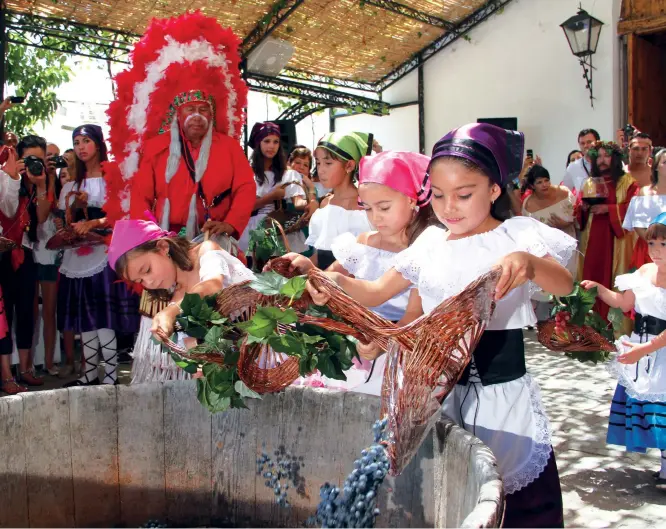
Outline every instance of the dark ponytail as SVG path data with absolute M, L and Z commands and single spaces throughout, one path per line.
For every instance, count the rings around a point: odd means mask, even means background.
M 426 228 L 432 225 L 440 225 L 434 213 L 430 204 L 421 207 L 407 227 L 406 232 L 408 239 L 408 245 L 412 245 L 413 243 Z

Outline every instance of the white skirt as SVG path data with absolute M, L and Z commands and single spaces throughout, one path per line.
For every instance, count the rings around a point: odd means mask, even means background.
M 175 364 L 170 354 L 162 351 L 161 345 L 155 343 L 151 340 L 152 334 L 150 330 L 152 326 L 152 319 L 142 315 L 139 332 L 137 336 L 132 354 L 133 360 L 131 375 L 131 384 L 153 382 L 155 381 L 160 382 L 170 380 L 185 380 L 190 378 L 190 374 L 184 371 Z
M 467 385 L 457 385 L 444 401 L 442 408 L 443 413 L 475 435 L 491 449 L 497 459 L 499 470 L 503 480 L 506 494 L 510 494 L 520 490 L 535 481 L 546 467 L 552 450 L 550 425 L 542 405 L 539 387 L 528 373 L 520 378 L 509 382 L 484 386 L 480 382 L 473 382 L 473 375 Z
M 617 378 L 620 385 L 624 386 L 628 395 L 634 399 L 651 402 L 666 402 L 666 346 L 652 353 L 641 358 L 636 364 L 623 364 L 614 359 L 607 365 L 608 371 Z M 621 343 L 627 341 L 634 343 L 640 343 L 642 338 L 634 332 L 629 339 L 626 335 L 615 342 L 619 354 L 629 349 Z M 646 340 L 650 340 L 655 337 L 649 334 Z

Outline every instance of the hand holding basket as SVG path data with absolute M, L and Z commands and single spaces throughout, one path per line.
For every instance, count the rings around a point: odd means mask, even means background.
M 50 250 L 69 249 L 77 248 L 85 246 L 92 246 L 101 245 L 106 243 L 106 237 L 111 231 L 107 229 L 93 229 L 82 235 L 76 232 L 73 226 L 73 214 L 77 204 L 82 205 L 85 221 L 89 220 L 87 201 L 87 193 L 71 191 L 66 197 L 65 204 L 69 203 L 71 197 L 76 197 L 72 203 L 65 211 L 65 222 L 64 226 L 56 231 L 46 244 L 46 248 Z

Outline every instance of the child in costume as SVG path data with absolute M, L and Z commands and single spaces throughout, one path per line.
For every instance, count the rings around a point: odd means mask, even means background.
M 662 212 L 650 225 L 645 235 L 650 258 L 653 262 L 645 264 L 635 272 L 618 276 L 614 284 L 620 292 L 614 292 L 593 281 L 582 281 L 582 286 L 587 289 L 597 287 L 600 298 L 611 307 L 621 308 L 625 312 L 636 310 L 634 330 L 631 337 L 623 336 L 617 343 L 619 355 L 608 365 L 609 371 L 618 378 L 618 383 L 611 403 L 607 443 L 626 447 L 628 451 L 645 453 L 647 448 L 661 449 L 661 465 L 656 485 L 659 490 L 666 490 L 666 388 L 666 215 Z
M 276 124 L 268 122 L 259 122 L 254 125 L 248 143 L 253 150 L 251 157 L 251 164 L 253 168 L 256 187 L 256 202 L 250 219 L 239 241 L 239 248 L 244 252 L 248 251 L 250 232 L 260 226 L 267 215 L 276 209 L 275 203 L 284 200 L 291 200 L 293 207 L 301 211 L 308 207 L 308 198 L 302 184 L 302 177 L 297 171 L 288 169 L 286 156 L 281 146 L 280 129 Z M 297 253 L 306 252 L 305 237 L 300 231 L 286 235 L 288 242 L 292 250 Z
M 169 304 L 153 318 L 151 331 L 155 333 L 160 329 L 170 336 L 173 332 L 176 318 L 180 311 L 180 303 L 186 293 L 195 293 L 204 296 L 217 293 L 225 287 L 235 283 L 254 279 L 254 275 L 239 260 L 223 250 L 214 241 L 206 241 L 200 244 L 196 244 L 163 230 L 155 222 L 140 220 L 121 220 L 116 222 L 112 239 L 109 248 L 109 263 L 119 276 L 127 281 L 139 284 L 158 298 L 171 300 Z
M 335 260 L 332 251 L 332 242 L 339 235 L 347 233 L 357 236 L 372 229 L 366 214 L 358 207 L 358 190 L 354 183 L 354 176 L 357 171 L 360 159 L 372 152 L 373 136 L 369 134 L 352 132 L 347 134 L 337 133 L 329 133 L 320 140 L 315 151 L 317 175 L 322 185 L 326 188 L 332 189 L 332 193 L 322 200 L 319 208 L 312 216 L 309 226 L 309 234 L 306 244 L 315 248 L 315 253 L 312 258 L 313 263 L 321 269 L 327 269 Z
M 371 157 L 367 156 L 362 158 L 359 165 L 359 202 L 365 211 L 369 221 L 376 230 L 362 233 L 357 236 L 345 232 L 334 239 L 331 246 L 335 261 L 328 270 L 334 270 L 346 275 L 371 281 L 377 279 L 394 267 L 397 256 L 413 242 L 429 224 L 432 216 L 429 205 L 431 197 L 429 181 L 425 179 L 429 160 L 428 156 L 407 152 L 383 152 Z M 342 389 L 380 395 L 386 355 L 378 356 L 381 352 L 374 343 L 369 346 L 358 344 L 358 350 L 363 362 L 346 371 L 347 381 L 332 380 L 316 373 L 299 382 L 306 385 L 323 386 L 332 389 Z M 405 314 L 411 290 L 407 289 L 372 310 L 387 320 L 398 322 Z M 306 257 L 291 256 L 293 266 L 305 272 L 314 265 Z
M 83 386 L 99 384 L 98 371 L 98 352 L 100 348 L 106 367 L 102 384 L 117 384 L 117 352 L 116 331 L 135 332 L 139 328 L 138 297 L 131 293 L 122 282 L 118 282 L 115 273 L 108 265 L 107 246 L 103 245 L 73 249 L 65 249 L 60 270 L 61 277 L 58 287 L 58 327 L 61 332 L 73 332 L 81 335 L 85 371 L 83 377 L 64 386 L 78 385 Z M 104 210 L 106 188 L 102 163 L 107 161 L 107 151 L 101 128 L 96 125 L 83 125 L 74 129 L 72 137 L 77 161 L 77 179 L 65 184 L 59 198 L 59 209 L 64 210 L 73 207 L 75 211 L 73 229 L 81 235 L 85 235 L 91 230 L 107 227 Z M 87 219 L 83 214 L 83 207 L 87 207 Z
M 434 213 L 449 231 L 436 226 L 429 226 L 412 245 L 397 256 L 394 267 L 376 281 L 363 281 L 335 273 L 330 275 L 345 291 L 366 306 L 376 306 L 408 288 L 416 287 L 406 311 L 410 319 L 431 311 L 445 300 L 457 294 L 475 279 L 498 264 L 503 268 L 495 293 L 497 302 L 494 314 L 457 386 L 444 401 L 443 412 L 482 440 L 495 453 L 507 496 L 504 526 L 509 527 L 563 527 L 563 513 L 561 492 L 549 424 L 542 404 L 538 385 L 526 371 L 522 328 L 537 323 L 530 297 L 539 288 L 559 296 L 569 294 L 574 286 L 572 276 L 565 267 L 576 248 L 575 239 L 534 219 L 523 217 L 506 218 L 508 211 L 500 212 L 498 206 L 509 182 L 520 172 L 524 143 L 523 134 L 486 124 L 470 124 L 450 132 L 435 144 L 429 170 L 433 197 L 431 202 Z M 308 284 L 308 289 L 317 303 L 327 302 L 327 297 Z
M 635 231 L 638 236 L 633 251 L 630 270 L 638 269 L 644 264 L 651 262 L 649 255 L 648 246 L 645 236 L 646 231 L 653 219 L 657 217 L 662 211 L 666 211 L 666 149 L 662 149 L 655 155 L 652 169 L 651 184 L 640 189 L 639 194 L 631 199 L 622 227 L 628 231 Z

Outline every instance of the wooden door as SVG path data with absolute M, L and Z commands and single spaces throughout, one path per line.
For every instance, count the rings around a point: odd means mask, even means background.
M 630 34 L 628 38 L 627 57 L 628 92 L 628 112 L 629 122 L 642 131 L 646 132 L 652 136 L 654 145 L 666 146 L 666 86 L 666 32 L 643 35 Z

